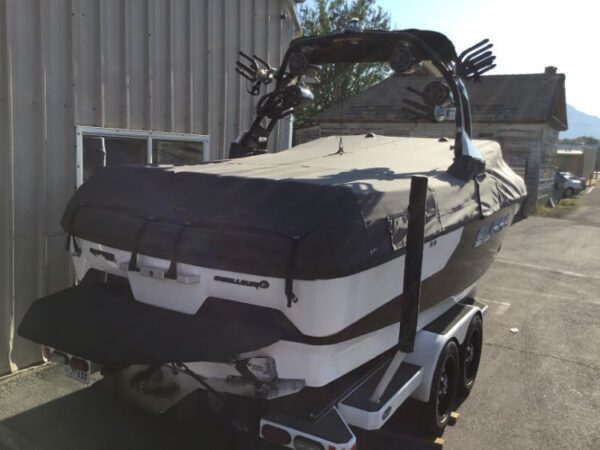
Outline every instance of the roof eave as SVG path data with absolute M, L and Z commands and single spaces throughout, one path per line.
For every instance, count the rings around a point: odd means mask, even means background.
M 566 109 L 565 74 L 557 74 L 556 76 L 557 80 L 554 92 L 550 100 L 550 104 L 547 110 L 546 120 L 549 125 L 559 131 L 566 131 L 568 128 L 568 119 Z
M 553 114 L 547 121 L 546 123 L 553 128 L 559 131 L 565 131 L 568 129 L 568 125 L 555 116 Z
M 287 4 L 293 19 L 296 31 L 295 33 L 295 37 L 303 36 L 304 32 L 296 7 L 297 3 L 303 3 L 304 0 L 284 0 Z

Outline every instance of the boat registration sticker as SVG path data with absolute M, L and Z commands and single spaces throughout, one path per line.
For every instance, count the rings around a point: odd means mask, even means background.
M 490 240 L 491 238 L 505 228 L 510 224 L 510 215 L 508 214 L 503 217 L 499 219 L 495 220 L 481 228 L 478 233 L 473 247 L 478 247 Z
M 67 365 L 63 365 L 63 374 L 69 377 L 79 381 L 85 384 L 90 384 L 91 380 L 91 369 L 90 371 L 91 364 L 88 364 L 88 370 L 81 370 L 75 369 Z

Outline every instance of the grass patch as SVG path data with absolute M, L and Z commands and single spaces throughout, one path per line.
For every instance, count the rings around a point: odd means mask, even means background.
M 566 199 L 561 199 L 558 203 L 556 207 L 561 208 L 572 208 L 576 207 L 578 203 L 578 199 L 576 198 L 564 198 Z
M 553 217 L 558 218 L 575 209 L 578 205 L 579 197 L 575 197 L 571 198 L 566 198 L 562 199 L 558 202 L 554 208 L 538 205 L 534 211 L 534 215 L 542 217 Z
M 559 215 L 557 208 L 551 208 L 547 206 L 542 206 L 538 205 L 533 213 L 533 215 L 541 217 L 558 217 Z

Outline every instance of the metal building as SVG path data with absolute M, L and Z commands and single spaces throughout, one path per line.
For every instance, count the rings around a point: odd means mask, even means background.
M 597 167 L 598 149 L 584 144 L 575 144 L 571 145 L 565 144 L 560 144 L 555 159 L 555 163 L 557 168 L 561 171 L 567 171 L 577 176 L 588 179 L 592 178 Z
M 32 300 L 65 287 L 71 280 L 69 259 L 64 249 L 65 237 L 59 225 L 63 208 L 76 186 L 90 169 L 95 151 L 103 161 L 114 159 L 151 161 L 180 151 L 173 143 L 185 143 L 184 152 L 195 154 L 198 159 L 226 157 L 228 144 L 249 124 L 254 112 L 254 99 L 246 93 L 245 84 L 233 70 L 238 50 L 257 54 L 278 66 L 289 41 L 301 32 L 293 0 L 0 0 L 0 375 L 40 361 L 40 347 L 17 337 L 15 329 Z M 289 124 L 283 123 L 273 133 L 274 148 L 285 148 L 289 141 Z

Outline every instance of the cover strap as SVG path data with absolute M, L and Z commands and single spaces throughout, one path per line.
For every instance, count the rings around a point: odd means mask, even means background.
M 294 236 L 292 241 L 292 245 L 290 253 L 288 258 L 287 271 L 285 282 L 285 293 L 287 300 L 287 307 L 291 308 L 292 304 L 297 302 L 298 298 L 293 291 L 293 276 L 297 255 L 298 245 L 301 238 L 298 236 Z
M 84 206 L 84 203 L 79 203 L 75 208 L 71 216 L 69 223 L 69 229 L 67 234 L 66 241 L 65 250 L 70 252 L 71 246 L 72 241 L 74 252 L 73 250 L 73 255 L 80 256 L 82 252 L 75 238 L 75 232 L 74 228 L 77 214 L 82 206 Z
M 477 175 L 473 178 L 475 186 L 475 190 L 477 199 L 478 212 L 480 217 L 480 219 L 484 219 L 485 215 L 483 209 L 481 197 L 481 185 L 480 183 L 484 181 L 486 175 L 485 174 L 479 174 Z
M 130 271 L 139 271 L 139 268 L 137 264 L 137 258 L 142 236 L 146 228 L 149 224 L 156 219 L 153 217 L 148 217 L 143 223 L 136 233 L 134 244 L 132 251 L 131 257 L 129 262 L 128 269 Z
M 181 242 L 183 238 L 184 232 L 193 224 L 185 222 L 182 226 L 178 231 L 175 236 L 173 246 L 173 256 L 169 268 L 165 274 L 165 277 L 170 279 L 177 280 L 177 267 L 179 256 L 179 251 Z

